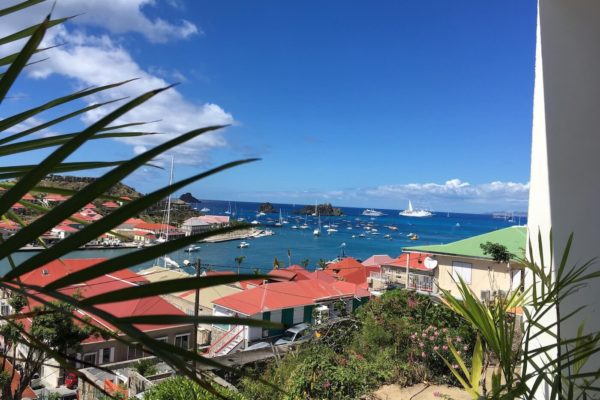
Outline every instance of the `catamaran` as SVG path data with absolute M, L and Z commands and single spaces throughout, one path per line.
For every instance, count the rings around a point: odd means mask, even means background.
M 426 210 L 420 209 L 422 210 L 417 210 L 413 209 L 412 203 L 410 199 L 408 202 L 408 209 L 404 210 L 399 213 L 400 216 L 409 217 L 429 217 L 433 215 L 432 213 Z

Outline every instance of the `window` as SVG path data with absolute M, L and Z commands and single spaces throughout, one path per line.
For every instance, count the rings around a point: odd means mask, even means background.
M 186 334 L 178 335 L 175 337 L 175 345 L 184 349 L 189 349 L 189 338 L 190 334 Z
M 490 302 L 491 300 L 491 294 L 489 290 L 485 290 L 480 292 L 480 297 L 483 302 Z
M 453 265 L 453 278 L 457 283 L 459 280 L 458 275 L 464 280 L 466 284 L 471 284 L 471 276 L 472 264 L 468 263 L 454 261 L 452 265 Z
M 106 364 L 112 362 L 111 351 L 112 353 L 112 348 L 103 348 L 105 349 L 100 349 L 100 353 L 99 351 L 100 357 L 100 364 Z
M 10 315 L 11 313 L 11 308 L 10 306 L 6 304 L 2 304 L 0 307 L 0 315 Z
M 144 353 L 142 349 L 142 345 L 135 344 L 133 345 L 128 346 L 128 350 L 127 359 L 130 360 L 144 357 Z
M 87 353 L 83 355 L 83 359 L 82 359 L 85 364 L 84 367 L 86 367 L 90 365 L 96 365 L 97 355 L 97 353 L 95 352 L 93 353 Z
M 168 338 L 166 335 L 165 337 L 153 338 L 156 340 L 161 342 L 168 343 L 169 341 L 168 342 Z

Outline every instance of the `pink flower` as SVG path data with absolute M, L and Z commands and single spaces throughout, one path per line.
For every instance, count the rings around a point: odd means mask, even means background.
M 443 350 L 448 350 L 448 346 L 447 345 L 443 345 L 442 349 L 443 347 Z
M 434 333 L 434 334 L 436 337 L 439 336 L 439 332 L 436 330 Z
M 459 366 L 457 364 L 453 364 L 452 367 L 452 368 L 457 369 L 458 369 Z
M 448 332 L 448 328 L 443 328 L 443 332 L 446 333 Z
M 423 342 L 419 342 L 419 347 L 423 348 L 424 347 L 424 343 Z
M 427 333 L 425 332 L 423 332 L 422 335 L 422 337 L 427 337 Z
M 435 346 L 433 347 L 434 351 L 438 351 L 439 350 L 439 346 Z
M 456 340 L 459 344 L 462 340 L 461 338 L 457 336 L 456 339 Z
M 435 336 L 430 336 L 429 339 L 430 340 L 432 341 L 435 340 Z
M 457 352 L 458 355 L 461 355 L 461 351 L 459 349 Z
M 466 351 L 468 350 L 468 346 L 466 344 L 464 347 L 463 345 L 463 350 Z
M 426 357 L 426 353 L 424 352 L 422 352 L 421 355 L 422 358 L 425 358 Z

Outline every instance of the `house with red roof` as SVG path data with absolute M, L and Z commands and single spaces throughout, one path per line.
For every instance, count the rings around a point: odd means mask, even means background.
M 134 231 L 152 233 L 156 238 L 165 237 L 168 235 L 169 240 L 171 240 L 185 236 L 184 232 L 180 230 L 174 226 L 161 223 L 151 223 L 142 221 L 137 223 L 133 224 Z
M 44 202 L 49 205 L 54 205 L 59 204 L 67 200 L 68 200 L 69 197 L 58 194 L 54 194 L 50 193 L 46 195 L 45 195 L 43 199 Z
M 220 316 L 232 316 L 270 321 L 283 324 L 284 329 L 300 323 L 313 323 L 313 311 L 318 307 L 321 311 L 326 310 L 331 317 L 338 317 L 343 310 L 349 313 L 370 299 L 370 293 L 358 285 L 349 282 L 337 281 L 329 283 L 319 279 L 302 279 L 292 281 L 268 283 L 230 295 L 213 300 L 213 315 Z M 217 355 L 226 354 L 251 342 L 279 334 L 282 330 L 243 326 L 220 325 L 214 324 L 212 336 L 216 339 L 211 346 L 210 354 Z
M 82 342 L 79 349 L 73 349 L 73 355 L 90 364 L 101 365 L 135 359 L 143 356 L 143 352 L 135 346 L 128 346 L 114 339 L 106 340 L 99 336 L 91 336 Z M 116 272 L 112 272 L 76 285 L 71 285 L 61 289 L 61 293 L 72 296 L 76 294 L 85 297 L 91 297 L 113 291 L 148 283 L 145 278 L 132 271 L 127 269 Z M 175 315 L 187 315 L 158 295 L 145 298 L 129 300 L 98 305 L 99 309 L 116 317 L 158 315 L 164 314 Z M 43 287 L 58 279 L 104 261 L 106 259 L 62 259 L 47 264 L 22 276 L 21 281 L 25 284 Z M 191 344 L 193 325 L 187 324 L 137 324 L 136 327 L 155 339 L 164 341 L 189 350 Z M 56 386 L 64 373 L 54 362 L 50 362 L 42 368 L 40 375 L 47 385 Z M 75 313 L 80 317 L 89 317 L 92 324 L 100 328 L 115 332 L 120 331 L 109 322 L 98 316 L 77 309 Z M 2 288 L 0 295 L 0 314 L 5 315 L 13 313 L 7 301 L 11 292 Z M 24 313 L 42 304 L 31 298 L 29 304 Z M 27 329 L 33 322 L 30 318 L 22 320 Z M 51 300 L 44 295 L 37 293 L 41 299 Z
M 425 266 L 425 259 L 432 255 L 427 253 L 403 253 L 395 259 L 381 265 L 381 273 L 370 275 L 369 286 L 374 290 L 382 291 L 390 287 L 406 287 L 407 283 L 407 272 L 408 274 L 408 288 L 429 292 L 437 291 L 434 278 L 435 272 L 434 270 Z
M 12 377 L 11 383 L 11 387 L 12 395 L 14 396 L 21 383 L 21 376 L 19 371 L 13 368 L 13 366 L 11 362 L 3 357 L 0 356 L 0 364 L 3 368 L 3 372 L 7 373 L 8 377 Z M 27 385 L 22 392 L 21 399 L 26 400 L 30 399 L 33 400 L 38 399 L 37 395 L 29 385 Z
M 366 266 L 351 257 L 347 257 L 337 262 L 327 264 L 324 270 L 324 272 L 340 281 L 353 283 L 367 289 L 367 278 L 370 276 L 371 272 L 380 272 L 380 266 Z
M 204 216 L 193 217 L 185 220 L 181 226 L 182 231 L 184 232 L 186 236 L 203 232 L 222 226 L 228 225 L 230 222 L 230 216 L 210 215 L 202 215 Z
M 112 201 L 108 201 L 103 203 L 102 202 L 102 206 L 109 209 L 115 209 L 120 207 L 119 204 L 116 203 Z

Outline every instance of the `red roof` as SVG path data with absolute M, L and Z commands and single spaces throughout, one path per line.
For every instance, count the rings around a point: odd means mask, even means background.
M 370 266 L 379 266 L 383 264 L 386 264 L 395 260 L 388 255 L 373 255 L 367 259 L 362 262 L 362 265 L 369 267 Z
M 407 262 L 407 257 L 409 262 L 409 268 L 418 270 L 429 271 L 423 264 L 425 258 L 431 256 L 430 254 L 422 253 L 417 254 L 403 253 L 391 262 L 384 264 L 386 265 L 401 268 L 406 268 Z
M 75 218 L 89 222 L 95 221 L 102 218 L 102 216 L 98 214 L 94 213 L 93 215 L 80 213 L 77 213 L 72 216 Z
M 76 285 L 69 286 L 60 290 L 64 294 L 73 295 L 77 293 L 85 297 L 90 297 L 136 285 L 140 283 L 147 283 L 146 279 L 130 270 L 126 269 L 120 271 L 112 272 Z M 159 296 L 152 296 L 146 298 L 103 304 L 96 307 L 117 317 L 165 314 L 178 315 L 186 315 L 181 311 Z M 71 273 L 90 267 L 106 259 L 64 259 L 54 261 L 26 274 L 20 278 L 24 284 L 44 286 Z M 113 331 L 117 329 L 102 318 L 90 314 L 93 322 L 97 325 Z M 135 326 L 143 331 L 168 328 L 176 325 L 141 324 Z M 85 342 L 101 341 L 104 339 L 91 336 Z M 30 307 L 40 306 L 39 302 L 30 299 Z M 31 320 L 26 320 L 25 325 L 31 324 Z M 41 297 L 47 299 L 45 295 L 37 295 Z
M 177 231 L 177 228 L 173 226 L 165 224 L 159 223 L 153 223 L 143 222 L 144 221 L 140 222 L 134 223 L 134 228 L 136 229 L 152 231 L 156 232 L 161 231 L 166 231 L 168 227 L 169 231 Z
M 122 200 L 129 201 L 133 200 L 129 197 L 127 196 L 123 196 L 119 198 Z
M 89 203 L 83 207 L 84 211 L 86 209 L 93 209 L 97 208 L 91 203 Z
M 245 315 L 250 316 L 262 312 L 315 304 L 317 302 L 341 298 L 356 297 L 369 297 L 369 292 L 353 284 L 345 282 L 328 283 L 318 280 L 302 280 L 298 281 L 270 283 L 217 299 L 213 303 Z
M 56 230 L 68 232 L 76 232 L 79 230 L 69 225 L 59 225 L 52 229 Z
M 348 257 L 338 262 L 329 264 L 326 267 L 325 272 L 341 281 L 345 281 L 360 285 L 366 284 L 367 278 L 370 274 L 371 271 L 379 271 L 379 266 L 374 266 L 366 267 L 351 257 Z
M 118 204 L 112 201 L 108 201 L 104 203 L 103 202 L 102 206 L 108 208 L 118 208 L 119 206 Z
M 20 225 L 15 222 L 11 220 L 0 220 L 0 228 L 8 230 L 14 230 L 19 229 Z
M 11 206 L 11 209 L 23 209 L 26 207 L 24 206 L 23 205 L 19 203 L 16 203 Z
M 19 386 L 20 382 L 20 374 L 18 370 L 15 371 L 14 375 L 12 375 L 13 372 L 13 367 L 11 363 L 8 359 L 6 360 L 2 357 L 0 357 L 0 365 L 4 365 L 4 371 L 8 372 L 8 376 L 12 376 L 11 389 L 13 395 Z M 23 392 L 22 395 L 23 398 L 38 399 L 36 394 L 29 385 L 28 385 Z
M 69 198 L 58 194 L 48 194 L 43 198 L 47 201 L 51 201 L 58 202 L 65 201 Z
M 26 193 L 22 198 L 22 200 L 31 201 L 35 201 L 35 197 L 29 193 Z

